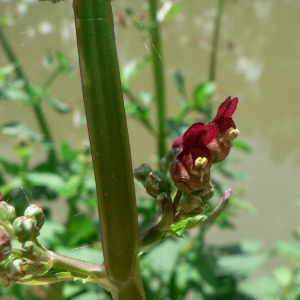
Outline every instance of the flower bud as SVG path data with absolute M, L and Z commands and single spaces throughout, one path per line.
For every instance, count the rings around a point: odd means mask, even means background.
M 7 259 L 9 256 L 11 252 L 11 245 L 10 238 L 6 230 L 1 227 L 0 228 L 0 262 L 1 262 Z
M 32 205 L 28 206 L 24 213 L 24 216 L 29 216 L 35 218 L 35 219 L 37 222 L 37 226 L 40 230 L 41 229 L 43 225 L 45 220 L 44 218 L 44 214 L 42 208 L 35 204 L 30 204 Z
M 6 272 L 6 276 L 12 279 L 18 280 L 18 279 L 23 277 L 26 275 L 23 269 L 24 261 L 21 259 L 16 259 L 12 261 L 11 261 L 5 266 Z
M 134 169 L 134 175 L 135 179 L 142 183 L 143 184 L 145 184 L 145 180 L 148 175 L 152 172 L 152 169 L 148 164 L 144 163 L 143 164 L 139 166 L 140 167 Z
M 199 191 L 195 191 L 197 192 L 192 192 L 187 194 L 181 201 L 181 207 L 184 212 L 191 212 L 199 209 L 201 205 L 202 201 L 200 194 L 199 196 Z
M 201 197 L 203 202 L 206 202 L 212 198 L 214 194 L 214 186 L 210 181 L 205 188 L 200 191 L 200 195 Z
M 37 227 L 37 222 L 35 218 L 34 217 L 26 216 L 23 216 L 16 218 L 13 223 L 13 228 L 16 235 L 19 241 L 19 242 L 23 243 L 34 239 L 39 235 L 39 231 Z
M 170 169 L 170 167 L 175 158 L 179 151 L 178 149 L 170 149 L 166 154 L 160 161 L 160 163 L 163 173 L 167 174 Z
M 145 185 L 147 193 L 153 197 L 157 197 L 160 193 L 165 192 L 168 194 L 172 193 L 171 192 L 171 186 L 169 178 L 161 172 L 157 170 L 156 170 L 152 172 L 146 177 L 145 184 Z
M 16 212 L 14 207 L 10 205 L 6 202 L 4 201 L 0 201 L 0 219 L 1 219 L 3 223 L 8 222 L 12 223 L 13 221 L 16 217 Z

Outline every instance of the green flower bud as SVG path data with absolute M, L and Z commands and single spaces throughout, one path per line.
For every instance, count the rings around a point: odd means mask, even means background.
M 202 203 L 202 200 L 199 194 L 199 191 L 195 191 L 195 192 L 188 193 L 181 201 L 181 207 L 184 212 L 191 212 L 199 209 Z M 202 212 L 201 210 L 200 214 Z
M 170 167 L 176 156 L 177 153 L 178 155 L 178 150 L 176 149 L 170 149 L 166 154 L 160 161 L 160 163 L 163 173 L 167 174 L 170 169 Z
M 35 218 L 34 217 L 26 216 L 22 216 L 17 218 L 16 218 L 13 223 L 13 228 L 16 235 L 19 241 L 19 242 L 23 243 L 27 241 L 34 240 L 39 234 L 39 230 L 37 227 L 37 222 Z
M 14 207 L 10 205 L 6 202 L 4 201 L 0 201 L 0 219 L 3 223 L 7 222 L 12 223 L 13 221 L 16 217 L 16 212 Z
M 44 262 L 35 262 L 27 259 L 23 266 L 23 270 L 25 271 L 27 275 L 42 275 L 48 271 L 49 271 L 50 267 L 50 266 L 48 263 Z
M 202 199 L 203 202 L 206 202 L 212 198 L 214 194 L 214 185 L 210 182 L 209 182 L 206 187 L 205 187 L 200 191 L 200 195 Z
M 16 259 L 12 261 L 11 261 L 5 266 L 6 272 L 6 276 L 10 278 L 10 279 L 14 279 L 17 280 L 25 276 L 26 274 L 23 269 L 24 261 L 21 259 Z
M 7 259 L 9 256 L 11 252 L 11 246 L 10 237 L 6 231 L 6 230 L 1 227 L 0 228 L 0 262 L 1 262 Z
M 148 175 L 152 172 L 152 168 L 147 164 L 145 163 L 139 166 L 139 167 L 134 169 L 134 175 L 135 179 L 142 183 L 143 184 L 145 184 L 145 180 Z
M 24 213 L 24 216 L 27 216 L 34 217 L 37 222 L 37 226 L 40 230 L 41 229 L 43 225 L 45 220 L 44 218 L 44 214 L 42 208 L 35 204 L 30 204 L 32 205 L 28 206 Z
M 171 186 L 169 178 L 161 172 L 156 170 L 152 172 L 146 177 L 145 184 L 145 185 L 147 193 L 153 197 L 156 197 L 163 192 L 165 192 L 168 194 L 172 193 L 171 192 Z

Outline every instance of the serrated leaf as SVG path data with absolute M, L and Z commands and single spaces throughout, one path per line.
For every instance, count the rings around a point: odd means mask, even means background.
M 207 100 L 212 97 L 215 91 L 216 87 L 216 86 L 215 82 L 211 81 L 207 82 L 203 82 L 196 86 L 193 93 L 193 102 L 196 108 L 202 111 L 204 111 L 207 109 L 208 105 Z
M 120 72 L 122 85 L 128 89 L 130 89 L 132 82 L 134 78 L 140 71 L 144 69 L 147 64 L 152 60 L 152 57 L 148 55 L 149 56 L 145 56 L 141 61 L 133 60 L 131 60 L 127 65 L 122 68 Z
M 70 110 L 69 106 L 66 104 L 60 101 L 56 98 L 52 97 L 47 97 L 46 100 L 47 104 L 48 104 L 58 112 L 64 114 L 64 113 L 68 113 Z
M 7 123 L 1 126 L 0 128 L 0 132 L 6 135 L 17 137 L 21 135 L 28 137 L 31 141 L 38 143 L 43 143 L 43 136 L 37 133 L 32 129 L 28 126 L 22 123 L 17 122 L 13 122 L 11 123 Z
M 239 140 L 234 140 L 233 143 L 234 148 L 236 148 L 236 149 L 248 154 L 252 153 L 252 150 L 250 146 L 246 143 Z

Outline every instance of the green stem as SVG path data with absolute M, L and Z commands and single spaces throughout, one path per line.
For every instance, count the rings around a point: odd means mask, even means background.
M 158 134 L 158 153 L 159 159 L 163 158 L 166 152 L 166 101 L 165 90 L 164 71 L 162 55 L 162 47 L 159 22 L 158 24 L 157 19 L 157 0 L 149 0 L 149 4 L 151 23 L 153 28 L 151 32 L 151 45 L 153 67 L 154 73 L 154 78 L 156 98 L 157 108 Z
M 217 58 L 218 46 L 220 30 L 222 12 L 223 10 L 223 5 L 225 0 L 219 0 L 218 3 L 217 16 L 216 14 L 213 36 L 212 48 L 211 53 L 209 71 L 209 81 L 215 81 L 216 77 L 216 68 Z
M 138 227 L 134 185 L 132 173 L 132 166 L 127 127 L 122 92 L 115 40 L 111 4 L 110 0 L 90 0 L 87 4 L 86 0 L 73 0 L 83 92 L 93 161 L 95 173 L 102 241 L 107 276 L 116 285 L 116 290 L 111 292 L 116 299 L 145 299 L 139 268 L 138 253 Z
M 40 128 L 43 133 L 45 140 L 49 145 L 48 156 L 48 160 L 51 170 L 54 170 L 57 164 L 57 157 L 53 139 L 50 132 L 46 119 L 41 109 L 39 102 L 40 99 L 36 99 L 36 101 L 33 105 L 33 109 Z M 33 97 L 34 96 L 31 89 L 29 82 L 18 61 L 17 58 L 3 32 L 0 25 L 0 42 L 4 51 L 11 63 L 15 65 L 15 70 L 18 78 L 24 80 L 24 88 L 27 93 Z

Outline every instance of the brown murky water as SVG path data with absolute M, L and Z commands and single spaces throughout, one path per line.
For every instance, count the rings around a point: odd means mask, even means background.
M 289 237 L 289 230 L 298 226 L 300 211 L 291 207 L 291 203 L 300 197 L 299 185 L 300 165 L 299 135 L 300 129 L 300 83 L 300 51 L 299 22 L 300 6 L 298 0 L 263 0 L 243 1 L 228 1 L 224 9 L 217 69 L 217 93 L 214 99 L 215 107 L 229 95 L 238 96 L 241 101 L 235 117 L 236 123 L 241 132 L 241 139 L 250 144 L 253 149 L 253 155 L 244 155 L 234 152 L 233 156 L 238 157 L 239 161 L 236 168 L 249 174 L 249 179 L 242 187 L 246 189 L 245 200 L 250 201 L 256 208 L 257 212 L 254 216 L 242 211 L 236 219 L 237 231 L 223 233 L 211 232 L 209 240 L 233 241 L 243 238 L 262 238 L 269 246 L 277 239 L 285 239 Z M 18 7 L 25 12 L 15 20 L 15 25 L 5 31 L 31 81 L 35 84 L 41 84 L 47 79 L 47 74 L 41 66 L 40 62 L 46 50 L 54 51 L 61 50 L 75 62 L 77 72 L 71 77 L 62 77 L 53 85 L 53 95 L 71 105 L 73 112 L 68 117 L 58 115 L 48 107 L 43 107 L 46 113 L 56 140 L 69 142 L 77 146 L 81 140 L 88 137 L 85 127 L 75 128 L 73 122 L 77 111 L 83 111 L 81 89 L 78 70 L 72 7 L 70 0 L 56 5 L 27 0 L 23 2 L 12 1 L 9 3 L 26 3 Z M 185 75 L 187 90 L 191 93 L 194 85 L 208 78 L 208 62 L 211 36 L 217 1 L 191 0 L 182 2 L 184 9 L 174 18 L 163 24 L 164 52 L 163 56 L 166 70 L 168 105 L 168 115 L 175 113 L 179 105 L 179 95 L 173 83 L 172 72 L 177 68 Z M 116 29 L 119 56 L 121 65 L 133 58 L 140 58 L 149 53 L 148 41 L 143 34 L 132 28 L 123 29 L 119 25 Z M 143 162 L 154 162 L 152 155 L 155 150 L 154 141 L 148 133 L 134 121 L 130 120 L 129 125 L 134 167 Z M 26 109 L 14 103 L 1 102 L 0 107 L 0 123 L 15 120 L 28 121 L 31 126 L 36 127 L 35 120 L 30 109 Z M 152 70 L 146 69 L 134 84 L 134 91 L 151 90 Z M 123 12 L 125 4 L 129 3 L 136 11 L 143 10 L 145 4 L 138 0 L 126 1 L 114 0 L 115 13 Z M 13 139 L 1 137 L 1 155 L 9 156 L 13 148 Z M 1 1 L 0 12 L 4 9 L 13 9 L 11 4 Z M 0 49 L 0 62 L 3 66 L 6 62 Z M 40 148 L 36 160 L 44 155 Z M 231 187 L 241 189 L 241 183 Z

